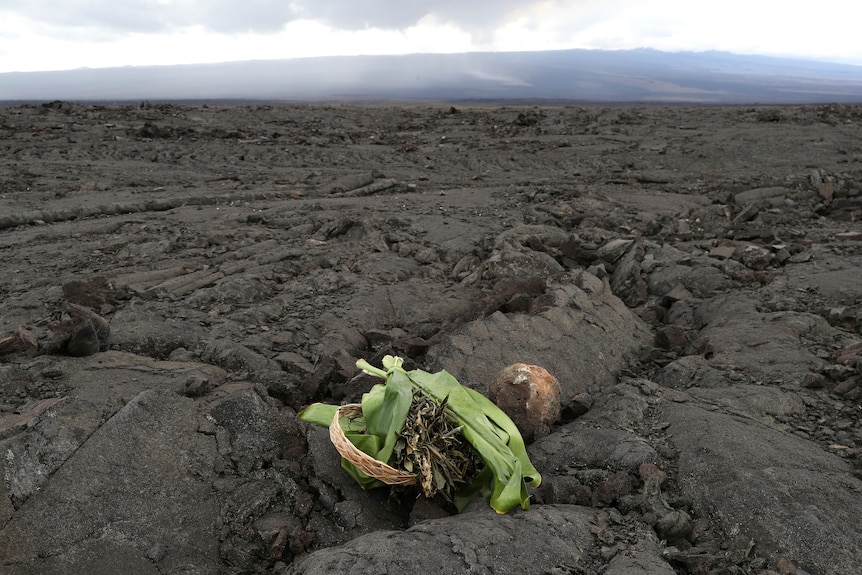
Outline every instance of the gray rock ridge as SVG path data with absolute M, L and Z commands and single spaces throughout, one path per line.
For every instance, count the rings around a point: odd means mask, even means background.
M 507 314 L 497 311 L 486 317 L 464 324 L 431 347 L 427 356 L 430 369 L 444 369 L 486 394 L 487 386 L 502 366 L 520 362 L 543 366 L 559 380 L 564 400 L 582 392 L 596 393 L 615 382 L 617 376 L 640 346 L 650 341 L 647 326 L 612 293 L 609 284 L 586 272 L 558 275 L 548 288 L 553 306 L 534 314 Z
M 198 573 L 214 572 L 219 559 L 215 528 L 218 509 L 211 497 L 211 484 L 214 474 L 211 459 L 215 438 L 198 432 L 196 408 L 192 400 L 183 398 L 171 390 L 143 390 L 97 430 L 52 476 L 50 482 L 26 501 L 0 531 L 0 552 L 9 573 L 66 573 L 70 572 L 115 573 L 119 569 L 140 569 L 141 574 L 189 569 Z
M 694 502 L 697 510 L 716 519 L 730 538 L 742 543 L 750 541 L 773 562 L 782 556 L 789 557 L 813 573 L 853 573 L 862 562 L 862 548 L 856 531 L 847 527 L 862 522 L 862 511 L 858 504 L 862 486 L 862 481 L 853 475 L 847 461 L 799 437 L 773 429 L 749 418 L 706 410 L 694 405 L 671 403 L 662 408 L 663 415 L 670 424 L 668 433 L 679 452 L 679 480 L 681 491 Z
M 551 572 L 555 569 L 575 569 L 584 563 L 593 539 L 591 531 L 597 523 L 595 511 L 588 508 L 564 505 L 535 507 L 526 512 L 515 512 L 501 517 L 488 508 L 447 518 L 426 521 L 404 531 L 371 533 L 357 538 L 343 545 L 316 552 L 296 562 L 284 571 L 283 575 L 349 571 L 358 573 L 411 572 L 430 570 L 446 575 L 462 573 L 538 574 Z

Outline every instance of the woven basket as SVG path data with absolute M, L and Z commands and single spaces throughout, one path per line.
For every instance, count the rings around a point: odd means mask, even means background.
M 348 404 L 339 407 L 336 411 L 332 422 L 329 427 L 330 438 L 337 451 L 346 459 L 367 475 L 377 479 L 388 485 L 412 485 L 417 483 L 417 475 L 393 468 L 384 462 L 377 460 L 354 446 L 345 435 L 339 422 L 342 417 L 356 417 L 362 415 L 361 404 Z

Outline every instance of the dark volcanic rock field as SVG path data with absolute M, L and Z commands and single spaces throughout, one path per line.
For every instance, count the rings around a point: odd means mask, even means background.
M 189 106 L 90 106 L 55 102 L 0 109 L 0 566 L 3 574 L 441 573 L 572 575 L 676 574 L 855 575 L 862 567 L 862 107 L 450 107 L 441 105 Z M 353 402 L 375 382 L 355 369 L 358 357 L 378 363 L 385 353 L 404 357 L 406 366 L 446 371 L 485 394 L 497 371 L 516 361 L 542 365 L 561 381 L 562 420 L 527 448 L 543 479 L 529 510 L 497 515 L 479 499 L 458 516 L 411 493 L 361 490 L 343 471 L 325 430 L 304 425 L 294 414 L 312 401 Z

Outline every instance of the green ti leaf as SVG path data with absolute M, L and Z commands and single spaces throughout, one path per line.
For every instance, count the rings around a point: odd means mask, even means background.
M 462 487 L 456 495 L 455 504 L 460 512 L 474 495 L 481 493 L 498 513 L 505 513 L 520 504 L 526 510 L 529 506 L 529 495 L 526 485 L 538 486 L 542 478 L 530 461 L 523 440 L 517 427 L 505 413 L 486 397 L 472 389 L 463 386 L 448 372 L 429 373 L 421 370 L 404 371 L 400 357 L 386 356 L 383 360 L 384 369 L 374 367 L 364 360 L 359 360 L 356 366 L 367 373 L 385 379 L 387 383 L 374 386 L 362 399 L 363 418 L 352 422 L 342 419 L 340 423 L 347 437 L 360 449 L 379 460 L 389 463 L 400 432 L 403 428 L 412 400 L 412 392 L 416 389 L 439 403 L 446 401 L 446 409 L 462 427 L 461 432 L 487 466 L 468 484 Z M 309 422 L 328 427 L 334 416 L 336 407 L 315 404 L 300 412 L 299 417 Z M 380 482 L 365 475 L 346 460 L 342 460 L 342 465 L 359 484 L 366 488 L 380 486 Z M 365 427 L 363 434 L 359 423 Z
M 430 373 L 420 370 L 404 371 L 397 360 L 387 362 L 388 356 L 384 360 L 384 365 L 390 364 L 387 374 L 387 385 L 403 386 L 406 382 L 440 403 L 448 397 L 447 409 L 463 427 L 462 433 L 490 469 L 491 477 L 483 478 L 488 482 L 480 488 L 486 495 L 492 508 L 501 513 L 505 513 L 519 504 L 526 510 L 529 506 L 529 495 L 525 485 L 539 486 L 542 477 L 532 464 L 526 451 L 524 442 L 517 427 L 503 411 L 486 397 L 472 389 L 461 385 L 452 375 L 445 371 Z M 368 363 L 361 359 L 357 366 L 367 370 Z M 480 487 L 473 485 L 474 492 L 478 492 Z
M 412 400 L 413 389 L 407 381 L 393 384 L 377 384 L 367 393 L 363 395 L 362 402 L 363 417 L 351 419 L 341 418 L 339 422 L 348 440 L 362 451 L 380 461 L 389 463 L 400 432 L 404 425 Z M 300 412 L 297 416 L 302 420 L 325 427 L 330 427 L 338 406 L 315 403 Z M 346 459 L 342 458 L 342 466 L 363 488 L 368 489 L 384 485 L 380 481 L 367 475 Z
M 320 403 L 314 403 L 297 414 L 298 417 L 306 422 L 315 424 L 323 427 L 327 427 L 331 424 L 337 410 L 338 406 Z

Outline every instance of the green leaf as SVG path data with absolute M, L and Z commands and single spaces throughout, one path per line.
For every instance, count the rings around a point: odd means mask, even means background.
M 541 476 L 529 460 L 523 440 L 517 427 L 503 411 L 487 398 L 474 390 L 461 385 L 452 375 L 445 371 L 432 374 L 421 370 L 414 370 L 409 372 L 396 368 L 389 373 L 388 382 L 399 381 L 405 378 L 424 393 L 441 402 L 448 396 L 447 408 L 463 427 L 462 432 L 464 436 L 491 470 L 493 486 L 488 502 L 498 513 L 505 513 L 519 504 L 526 510 L 529 506 L 529 495 L 526 489 L 525 480 L 535 487 L 541 483 Z
M 408 381 L 394 381 L 390 378 L 385 385 L 378 384 L 373 387 L 371 391 L 363 395 L 362 406 L 368 433 L 376 436 L 382 440 L 382 446 L 376 454 L 370 454 L 380 461 L 389 462 L 399 434 L 403 428 L 412 402 L 413 388 Z
M 489 399 L 475 390 L 464 387 L 467 392 L 479 406 L 485 415 L 508 435 L 507 445 L 521 463 L 524 477 L 531 486 L 538 487 L 541 483 L 541 475 L 532 464 L 527 453 L 524 441 L 516 425 L 500 408 Z
M 475 476 L 471 482 L 460 487 L 456 492 L 454 498 L 454 504 L 459 514 L 475 496 L 482 494 L 487 499 L 490 495 L 490 486 L 493 481 L 493 476 L 491 472 L 491 468 L 486 466 Z M 487 490 L 487 496 L 484 494 Z
M 381 444 L 380 438 L 374 435 L 369 435 L 365 433 L 359 433 L 355 431 L 345 432 L 345 436 L 360 450 L 374 457 L 379 452 Z M 342 457 L 341 462 L 342 468 L 364 489 L 371 489 L 385 485 L 381 481 L 367 475 L 346 459 Z
M 530 506 L 527 484 L 538 486 L 542 478 L 530 461 L 523 440 L 517 427 L 501 409 L 480 393 L 459 383 L 452 375 L 445 371 L 432 374 L 421 370 L 404 371 L 400 357 L 386 356 L 382 362 L 385 369 L 376 368 L 364 360 L 359 360 L 356 365 L 365 372 L 386 380 L 385 384 L 376 385 L 362 397 L 363 417 L 351 421 L 343 417 L 340 423 L 348 439 L 361 450 L 381 461 L 389 463 L 410 408 L 415 388 L 438 403 L 446 402 L 446 409 L 462 427 L 461 432 L 487 466 L 468 484 L 460 487 L 455 495 L 455 506 L 460 512 L 470 499 L 481 492 L 498 513 L 505 513 L 520 504 L 525 510 Z M 328 428 L 335 414 L 336 406 L 314 404 L 299 413 L 299 418 Z M 362 473 L 349 461 L 342 459 L 342 467 L 365 489 L 380 486 L 381 482 Z
M 300 412 L 297 416 L 301 419 L 307 422 L 328 428 L 334 417 L 338 406 L 320 403 L 315 403 L 310 405 Z

